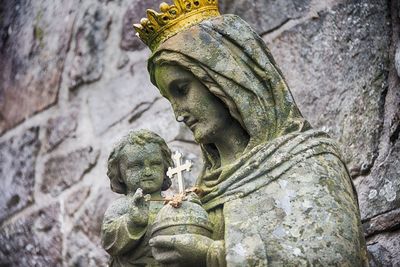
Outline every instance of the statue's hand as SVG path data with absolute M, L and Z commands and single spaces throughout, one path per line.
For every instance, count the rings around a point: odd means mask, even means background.
M 206 266 L 206 262 L 208 249 L 214 241 L 214 240 L 204 236 L 193 234 L 181 234 L 179 235 L 159 236 L 152 238 L 149 242 L 149 244 L 152 248 L 152 253 L 155 260 L 164 265 L 169 266 Z
M 130 210 L 129 208 L 130 219 L 133 224 L 137 226 L 146 226 L 148 222 L 148 212 L 149 206 L 147 202 L 144 199 L 143 193 L 141 189 L 138 189 L 133 196 L 128 196 L 130 199 Z

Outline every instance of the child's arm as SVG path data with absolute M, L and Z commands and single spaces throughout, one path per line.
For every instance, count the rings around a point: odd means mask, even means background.
M 136 246 L 147 231 L 148 209 L 148 205 L 138 205 L 139 194 L 135 194 L 134 196 L 126 196 L 115 201 L 107 210 L 105 214 L 102 226 L 102 245 L 109 254 L 114 256 L 122 254 L 130 250 Z

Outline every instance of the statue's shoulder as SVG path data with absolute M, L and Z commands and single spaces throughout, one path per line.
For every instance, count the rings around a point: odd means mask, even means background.
M 107 209 L 104 216 L 105 221 L 107 221 L 109 219 L 122 216 L 128 213 L 130 204 L 131 203 L 127 197 L 126 196 L 122 196 L 124 197 L 121 197 L 112 202 L 110 206 Z

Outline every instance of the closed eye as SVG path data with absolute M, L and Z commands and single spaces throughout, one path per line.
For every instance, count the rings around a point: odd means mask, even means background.
M 186 81 L 173 81 L 175 82 L 171 83 L 170 88 L 171 94 L 176 97 L 180 97 L 184 96 L 188 93 L 190 86 L 190 82 Z

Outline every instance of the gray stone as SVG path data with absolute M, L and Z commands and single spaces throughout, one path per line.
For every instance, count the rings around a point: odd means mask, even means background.
M 91 170 L 91 169 L 96 163 L 99 155 L 99 151 L 95 150 L 91 147 L 86 147 L 66 154 L 52 157 L 45 163 L 43 176 L 43 180 L 41 184 L 41 191 L 45 193 L 51 193 L 52 196 L 57 196 L 63 191 L 81 180 L 84 174 Z
M 123 73 L 116 77 L 100 88 L 89 97 L 88 102 L 90 113 L 94 128 L 95 133 L 99 135 L 103 134 L 107 129 L 124 119 L 135 114 L 137 109 L 147 105 L 152 105 L 158 96 L 158 91 L 149 81 L 149 77 L 146 68 L 145 62 L 141 62 L 134 65 L 135 74 L 133 77 L 128 71 Z
M 66 113 L 49 119 L 45 127 L 45 136 L 43 144 L 45 151 L 51 151 L 57 147 L 61 143 L 75 132 L 77 125 L 78 110 L 75 108 L 70 108 Z
M 91 241 L 95 243 L 100 245 L 100 237 L 99 235 L 104 214 L 107 208 L 114 199 L 119 196 L 111 191 L 109 188 L 100 187 L 100 188 L 93 192 L 89 198 L 84 204 L 84 206 L 82 210 L 76 218 L 73 230 L 76 231 L 81 231 L 87 235 Z
M 84 267 L 108 267 L 109 257 L 100 244 L 96 244 L 91 241 L 82 231 L 76 231 L 78 232 L 73 232 L 68 235 L 67 241 L 65 263 L 66 261 L 67 266 Z
M 157 98 L 157 100 L 154 104 L 149 107 L 145 109 L 140 109 L 140 113 L 135 113 L 131 116 L 129 121 L 131 122 L 130 127 L 133 129 L 147 129 L 156 133 L 162 137 L 166 142 L 170 142 L 176 139 L 180 132 L 181 125 L 177 122 L 176 123 L 175 117 L 170 104 L 167 100 L 163 98 L 161 99 Z M 157 123 L 153 123 L 155 118 L 157 118 Z
M 83 204 L 88 197 L 90 193 L 90 187 L 86 186 L 83 186 L 70 194 L 65 201 L 64 205 L 66 213 L 70 216 L 73 216 L 83 205 Z
M 365 220 L 397 208 L 400 208 L 400 178 L 399 180 L 400 168 L 399 162 L 400 154 L 400 143 L 398 140 L 393 147 L 390 154 L 386 158 L 376 169 L 374 169 L 370 176 L 363 178 L 362 179 L 358 187 L 358 194 L 362 219 Z
M 43 208 L 38 211 L 32 213 L 26 217 L 18 220 L 11 224 L 3 226 L 0 231 L 0 266 L 62 266 L 62 241 L 61 224 L 59 220 L 60 216 L 60 207 L 58 203 Z
M 108 38 L 112 17 L 106 6 L 102 4 L 92 4 L 87 8 L 79 22 L 77 31 L 74 37 L 75 44 L 73 61 L 69 71 L 70 82 L 69 87 L 73 89 L 84 83 L 89 83 L 99 80 L 103 72 L 104 66 L 104 57 L 103 53 L 106 46 L 105 42 Z
M 321 12 L 319 18 L 306 21 L 283 33 L 269 44 L 272 53 L 282 69 L 302 112 L 314 127 L 324 129 L 341 143 L 345 158 L 354 176 L 368 173 L 373 165 L 378 153 L 379 137 L 382 126 L 384 93 L 387 88 L 388 64 L 388 55 L 390 39 L 390 30 L 389 9 L 386 1 L 362 2 L 354 0 L 343 4 L 336 5 L 332 10 Z
M 55 3 L 51 0 L 41 1 L 7 1 L 3 3 L 0 12 L 0 67 L 0 113 L 0 134 L 16 125 L 30 116 L 43 110 L 56 103 L 62 71 L 70 40 L 74 16 L 75 1 L 64 1 Z
M 396 51 L 395 56 L 395 65 L 397 72 L 397 73 L 400 78 L 400 42 L 398 42 Z
M 397 209 L 384 214 L 378 216 L 368 221 L 363 224 L 364 232 L 365 236 L 368 237 L 381 232 L 388 231 L 396 229 L 400 227 L 400 209 Z
M 243 18 L 247 22 L 260 34 L 262 34 L 270 32 L 284 24 L 290 20 L 298 18 L 305 14 L 309 9 L 310 0 L 269 0 L 270 1 L 256 0 L 251 1 L 243 0 L 228 0 L 224 1 L 220 1 L 220 5 L 221 13 L 226 14 L 236 14 Z
M 35 168 L 37 156 L 40 148 L 40 142 L 38 138 L 38 127 L 33 127 L 24 132 L 5 141 L 0 143 L 0 186 L 2 189 L 0 195 L 0 222 L 29 205 L 34 201 L 34 197 L 33 193 L 35 180 Z
M 400 230 L 395 232 L 390 232 L 382 234 L 375 236 L 367 241 L 368 248 L 371 258 L 371 267 L 380 266 L 400 266 Z
M 151 8 L 152 4 L 147 2 L 138 0 L 133 0 L 127 8 L 123 18 L 122 33 L 120 45 L 121 49 L 131 51 L 140 50 L 146 47 L 142 41 L 137 37 L 132 25 L 140 22 L 141 18 L 146 16 L 146 9 Z

